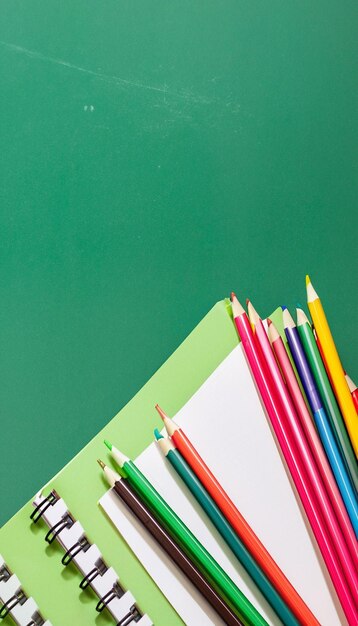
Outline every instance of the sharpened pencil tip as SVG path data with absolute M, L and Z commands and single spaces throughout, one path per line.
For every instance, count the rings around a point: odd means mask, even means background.
M 256 310 L 249 299 L 247 299 L 247 307 L 249 319 L 252 326 L 256 326 L 257 324 L 260 320 L 261 319 Z
M 248 306 L 250 303 L 250 299 L 248 298 L 246 298 L 246 305 Z
M 105 439 L 104 442 L 104 443 L 109 450 L 111 451 L 113 446 L 112 445 L 109 441 Z
M 104 470 L 106 466 L 105 466 L 104 462 L 99 459 L 97 459 L 97 463 L 98 463 L 102 470 Z
M 292 317 L 286 306 L 285 309 L 283 311 L 283 321 L 284 329 L 291 328 L 291 329 L 296 327 L 296 326 Z
M 158 428 L 155 428 L 154 430 L 154 434 L 157 441 L 161 439 L 164 439 L 163 435 L 159 432 Z
M 280 336 L 277 330 L 277 329 L 272 321 L 273 320 L 268 320 L 268 334 L 271 345 L 272 343 L 273 345 Z
M 162 419 L 163 420 L 168 417 L 160 407 L 157 403 L 155 406 L 155 408 Z
M 239 316 L 245 313 L 245 311 L 241 304 L 239 302 L 234 292 L 232 292 L 231 297 L 231 303 L 233 315 L 234 318 Z
M 283 305 L 281 307 L 282 311 L 286 310 L 287 308 L 287 306 Z
M 267 323 L 269 327 L 272 323 L 272 320 L 269 318 L 267 318 Z
M 231 302 L 234 301 L 232 300 L 236 298 L 236 297 L 235 293 L 232 291 L 230 295 L 230 298 Z
M 299 327 L 307 323 L 309 326 L 310 324 L 309 320 L 307 317 L 302 307 L 297 306 L 296 310 L 297 326 Z
M 309 276 L 307 274 L 306 279 L 306 284 L 307 300 L 308 304 L 312 303 L 314 300 L 319 299 L 319 297 L 313 286 Z

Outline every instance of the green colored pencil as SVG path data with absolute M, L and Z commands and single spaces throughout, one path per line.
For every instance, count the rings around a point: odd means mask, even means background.
M 356 490 L 358 490 L 358 467 L 354 452 L 334 394 L 312 330 L 311 326 L 307 317 L 302 309 L 297 308 L 297 329 L 309 364 L 330 421 L 351 478 Z
M 300 626 L 298 621 L 288 607 L 239 538 L 214 501 L 198 479 L 178 450 L 168 438 L 164 438 L 156 428 L 154 432 L 160 449 L 177 472 L 206 513 L 223 538 L 234 554 L 239 560 L 283 623 L 287 626 Z
M 140 471 L 133 462 L 106 440 L 105 443 L 119 467 L 123 469 L 128 481 L 133 488 L 143 499 L 154 515 L 160 519 L 171 536 L 177 540 L 182 548 L 201 570 L 204 575 L 212 582 L 224 600 L 228 600 L 246 626 L 268 626 L 266 621 L 238 588 L 227 574 L 169 506 Z

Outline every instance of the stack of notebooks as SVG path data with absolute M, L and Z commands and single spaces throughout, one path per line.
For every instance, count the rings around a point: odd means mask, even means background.
M 58 474 L 0 530 L 0 620 L 27 626 L 109 624 L 155 626 L 203 626 L 228 624 L 313 625 L 332 626 L 358 623 L 357 568 L 357 466 L 354 448 L 357 432 L 357 410 L 345 421 L 330 363 L 326 363 L 335 419 L 327 416 L 322 389 L 314 396 L 299 350 L 305 343 L 306 321 L 300 313 L 297 329 L 289 313 L 278 308 L 264 324 L 249 303 L 250 322 L 234 296 L 216 304 L 185 341 L 122 411 Z M 315 322 L 317 354 L 326 356 L 324 341 L 318 318 Z M 301 419 L 297 432 L 287 426 L 290 416 Z

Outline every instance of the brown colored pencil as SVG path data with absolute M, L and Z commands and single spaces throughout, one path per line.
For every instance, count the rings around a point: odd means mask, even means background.
M 127 480 L 122 478 L 112 470 L 105 465 L 102 461 L 97 461 L 104 471 L 107 479 L 110 485 L 114 490 L 116 494 L 126 505 L 173 561 L 187 577 L 196 588 L 211 605 L 228 626 L 243 626 L 240 620 L 206 580 L 198 569 L 169 535 L 165 529 L 155 518 L 143 502 L 132 489 Z

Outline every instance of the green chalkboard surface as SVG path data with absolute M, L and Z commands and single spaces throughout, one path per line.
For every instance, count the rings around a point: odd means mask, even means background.
M 89 441 L 134 394 L 214 304 L 234 289 L 243 297 L 250 296 L 262 316 L 284 303 L 291 307 L 304 299 L 304 275 L 308 271 L 324 302 L 346 369 L 357 379 L 357 216 L 358 212 L 357 139 L 358 6 L 356 1 L 170 0 L 0 0 L 1 244 L 0 248 L 1 524 L 5 521 Z

